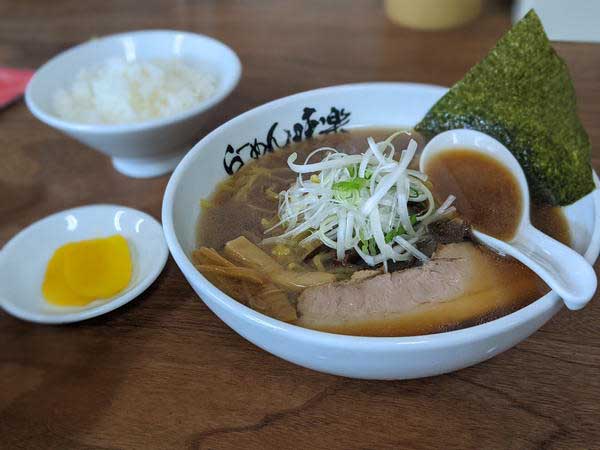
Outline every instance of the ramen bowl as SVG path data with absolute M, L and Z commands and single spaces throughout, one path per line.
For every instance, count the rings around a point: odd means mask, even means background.
M 193 266 L 190 256 L 196 245 L 196 230 L 201 211 L 199 199 L 207 197 L 214 191 L 218 183 L 235 172 L 246 163 L 271 151 L 286 151 L 285 144 L 296 135 L 293 130 L 310 131 L 315 134 L 325 134 L 358 127 L 405 128 L 413 127 L 448 89 L 430 85 L 403 83 L 366 83 L 325 88 L 286 97 L 253 109 L 229 121 L 198 142 L 177 167 L 168 184 L 163 201 L 162 221 L 167 242 L 174 259 L 187 280 L 204 303 L 222 320 L 243 337 L 265 350 L 290 362 L 319 371 L 348 377 L 368 379 L 409 379 L 436 375 L 460 369 L 486 360 L 512 347 L 536 331 L 561 309 L 563 302 L 553 291 L 513 313 L 479 325 L 443 333 L 405 337 L 366 337 L 339 335 L 311 330 L 270 318 L 243 305 L 216 288 Z M 592 264 L 600 252 L 600 229 L 599 225 L 600 197 L 597 190 L 564 209 L 571 232 L 572 246 Z M 306 120 L 307 114 L 317 122 Z

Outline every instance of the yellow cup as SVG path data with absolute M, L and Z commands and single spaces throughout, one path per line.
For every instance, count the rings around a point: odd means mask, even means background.
M 385 11 L 390 20 L 397 24 L 411 28 L 427 30 L 438 30 L 451 28 L 459 26 L 472 20 L 480 14 L 482 7 L 482 0 L 385 0 Z

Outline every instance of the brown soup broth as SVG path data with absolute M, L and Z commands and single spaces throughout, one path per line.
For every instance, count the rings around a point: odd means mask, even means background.
M 516 232 L 522 215 L 522 198 L 517 180 L 507 168 L 491 157 L 470 150 L 452 149 L 441 153 L 433 157 L 427 164 L 425 171 L 430 177 L 434 196 L 438 202 L 442 202 L 451 194 L 456 197 L 454 204 L 459 214 L 480 231 L 503 240 L 510 240 Z
M 350 154 L 363 153 L 367 148 L 366 137 L 371 136 L 376 140 L 382 140 L 397 130 L 376 128 L 361 128 L 344 133 L 334 134 L 307 140 L 276 151 L 249 162 L 236 173 L 219 184 L 210 198 L 205 200 L 197 231 L 197 245 L 211 247 L 220 252 L 227 241 L 244 236 L 271 254 L 271 249 L 260 244 L 264 237 L 265 219 L 276 217 L 278 205 L 277 193 L 288 188 L 297 176 L 287 167 L 287 159 L 292 152 L 298 153 L 298 162 L 303 162 L 307 155 L 319 146 L 330 146 Z M 498 288 L 487 292 L 479 298 L 455 300 L 421 310 L 392 322 L 367 324 L 361 329 L 346 329 L 328 330 L 343 334 L 357 334 L 375 336 L 398 336 L 433 333 L 461 328 L 493 319 L 527 305 L 549 291 L 546 285 L 526 267 L 511 258 L 502 258 L 486 250 L 491 265 L 495 265 L 493 285 Z M 531 218 L 534 225 L 564 243 L 569 243 L 569 232 L 567 223 L 560 209 L 532 205 Z M 452 179 L 440 171 L 430 172 L 430 179 L 433 186 L 444 183 L 451 187 Z M 316 270 L 312 267 L 303 267 L 302 261 L 282 258 L 277 260 L 283 264 L 296 264 L 299 270 Z M 410 136 L 403 135 L 393 142 L 398 150 L 408 143 Z M 413 132 L 412 137 L 418 140 L 420 150 L 424 145 L 424 139 Z M 418 153 L 410 167 L 418 168 Z M 236 300 L 247 303 L 240 293 Z M 486 178 L 479 172 L 481 179 Z

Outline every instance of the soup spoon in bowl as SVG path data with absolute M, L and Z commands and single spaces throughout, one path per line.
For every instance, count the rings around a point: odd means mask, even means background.
M 509 150 L 497 140 L 481 132 L 467 129 L 458 129 L 444 132 L 434 137 L 424 148 L 420 160 L 420 170 L 427 174 L 427 167 L 434 157 L 439 156 L 446 152 L 460 150 L 479 153 L 495 160 L 513 176 L 518 186 L 522 209 L 518 223 L 512 236 L 504 240 L 492 236 L 477 229 L 477 224 L 472 224 L 474 236 L 483 244 L 500 253 L 511 256 L 530 268 L 552 289 L 561 297 L 568 308 L 574 310 L 582 309 L 594 295 L 597 285 L 597 280 L 595 272 L 591 265 L 577 252 L 540 231 L 530 223 L 530 198 L 528 184 L 521 166 Z M 499 193 L 506 186 L 498 185 Z

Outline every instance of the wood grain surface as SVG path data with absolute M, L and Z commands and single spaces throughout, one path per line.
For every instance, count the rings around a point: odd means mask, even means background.
M 21 322 L 0 311 L 0 448 L 57 449 L 80 448 L 163 448 L 260 449 L 264 448 L 517 449 L 600 449 L 600 298 L 578 313 L 564 310 L 525 342 L 485 363 L 444 376 L 412 381 L 370 382 L 340 378 L 297 367 L 254 347 L 217 319 L 194 294 L 171 259 L 162 274 L 149 290 L 125 307 L 104 316 L 69 326 L 44 326 Z M 58 52 L 94 36 L 135 29 L 162 28 L 189 30 L 219 38 L 237 51 L 245 68 L 239 88 L 198 128 L 204 133 L 247 109 L 285 95 L 322 86 L 373 80 L 412 81 L 451 85 L 487 52 L 511 24 L 507 3 L 489 3 L 481 19 L 458 30 L 425 33 L 398 28 L 387 21 L 380 1 L 223 1 L 162 1 L 0 0 L 0 65 L 35 68 Z M 115 172 L 108 159 L 35 120 L 22 102 L 0 112 L 0 246 L 27 224 L 57 210 L 93 203 L 115 203 L 143 209 L 159 219 L 162 197 L 168 176 L 147 180 L 132 180 Z M 595 167 L 600 170 L 600 45 L 556 44 L 556 48 L 569 65 L 578 94 L 581 118 L 594 144 Z

